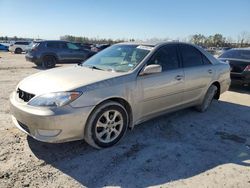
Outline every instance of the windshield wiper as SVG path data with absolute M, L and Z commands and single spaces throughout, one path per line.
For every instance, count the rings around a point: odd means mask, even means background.
M 100 68 L 99 68 L 95 66 L 90 66 L 88 67 L 93 69 L 100 70 L 105 70 Z
M 100 70 L 104 71 L 105 70 L 95 66 L 90 66 L 82 64 L 82 66 L 83 66 L 93 69 Z

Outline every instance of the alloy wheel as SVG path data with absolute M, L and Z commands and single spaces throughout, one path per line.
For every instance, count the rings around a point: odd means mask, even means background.
M 121 133 L 124 125 L 123 124 L 123 119 L 122 115 L 119 111 L 115 110 L 108 110 L 103 113 L 98 120 L 95 127 L 95 133 L 98 140 L 104 143 L 109 143 L 116 139 Z

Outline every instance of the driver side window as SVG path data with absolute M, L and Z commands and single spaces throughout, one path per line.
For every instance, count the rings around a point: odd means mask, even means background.
M 166 45 L 168 46 L 161 47 L 153 56 L 150 60 L 149 59 L 148 65 L 154 64 L 158 64 L 162 66 L 162 72 L 179 68 L 179 63 L 177 51 L 177 46 L 175 45 Z

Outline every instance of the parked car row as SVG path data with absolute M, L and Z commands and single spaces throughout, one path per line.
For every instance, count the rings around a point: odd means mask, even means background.
M 37 41 L 32 41 L 34 42 L 28 41 L 17 41 L 13 42 L 9 45 L 5 45 L 0 43 L 0 50 L 9 51 L 14 53 L 19 54 L 23 52 L 27 52 L 32 48 L 33 44 L 39 42 Z M 86 50 L 90 50 L 94 52 L 98 52 L 110 46 L 110 44 L 97 44 L 83 43 L 79 43 L 75 42 L 74 44 L 81 49 Z
M 36 42 L 18 41 L 12 44 L 8 47 L 4 45 L 0 44 L 0 50 L 4 50 L 16 53 L 28 52 L 26 56 L 26 60 L 33 62 L 38 66 L 42 66 L 45 68 L 50 68 L 54 67 L 58 63 L 79 63 L 87 59 L 92 56 L 96 53 L 110 46 L 110 44 L 102 44 L 98 45 L 77 43 L 73 43 L 65 41 L 60 41 L 56 40 L 54 41 L 38 41 Z M 209 48 L 201 47 L 212 54 L 219 54 L 218 59 L 224 62 L 230 64 L 231 68 L 231 75 L 232 83 L 238 83 L 244 85 L 250 85 L 250 48 L 240 48 L 230 49 L 229 47 L 225 47 L 217 48 L 213 47 Z
M 4 51 L 8 51 L 8 46 L 1 44 L 0 45 L 0 50 Z
M 79 63 L 85 60 L 104 49 L 110 46 L 110 44 L 102 44 L 98 45 L 82 43 L 74 43 L 65 41 L 57 40 L 43 40 L 39 41 L 32 41 L 34 42 L 26 41 L 17 41 L 12 43 L 8 46 L 0 44 L 0 50 L 9 51 L 18 54 L 20 54 L 24 52 L 27 53 L 25 57 L 27 61 L 34 62 L 37 66 L 41 66 L 45 68 L 50 68 L 54 67 L 58 63 Z
M 99 52 L 106 48 L 110 46 L 110 44 L 102 44 L 98 45 L 95 45 L 90 49 L 95 52 Z
M 205 47 L 201 47 L 213 55 L 218 55 L 216 56 L 220 55 L 230 49 L 232 48 L 228 47 L 211 47 L 207 48 Z

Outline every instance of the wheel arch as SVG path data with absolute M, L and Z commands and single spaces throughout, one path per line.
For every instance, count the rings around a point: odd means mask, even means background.
M 16 47 L 14 51 L 16 54 L 18 49 L 19 51 L 20 49 L 21 54 L 23 51 L 24 50 L 20 47 Z
M 110 101 L 116 102 L 120 104 L 126 109 L 128 116 L 128 128 L 132 128 L 133 126 L 133 115 L 131 106 L 128 102 L 128 101 L 121 97 L 109 97 L 111 98 L 107 98 L 100 102 L 94 107 L 96 108 L 93 108 L 89 116 L 91 115 L 94 110 L 103 104 Z
M 220 98 L 220 94 L 221 88 L 220 83 L 218 81 L 214 81 L 211 85 L 215 85 L 217 87 L 217 91 L 214 97 L 214 98 L 218 100 Z
M 42 61 L 44 57 L 49 56 L 53 56 L 56 60 L 58 63 L 58 59 L 59 60 L 57 55 L 53 53 L 44 53 L 43 55 L 42 53 L 41 59 Z

